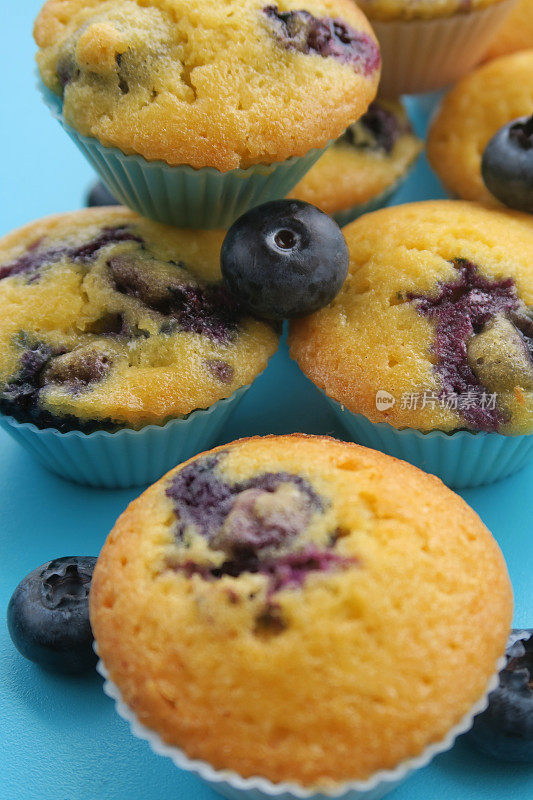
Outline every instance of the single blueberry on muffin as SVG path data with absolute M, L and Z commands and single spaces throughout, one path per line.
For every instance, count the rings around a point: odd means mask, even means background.
M 531 116 L 533 108 L 533 50 L 530 49 L 490 61 L 467 75 L 452 88 L 445 97 L 429 131 L 427 147 L 428 159 L 444 185 L 450 192 L 464 199 L 478 202 L 495 207 L 501 206 L 499 201 L 486 186 L 482 176 L 482 161 L 485 150 L 490 141 L 502 128 L 518 118 Z M 505 195 L 512 194 L 512 183 Z M 509 163 L 509 173 L 513 173 L 513 164 Z M 520 155 L 518 147 L 516 155 Z M 507 157 L 511 159 L 511 151 Z

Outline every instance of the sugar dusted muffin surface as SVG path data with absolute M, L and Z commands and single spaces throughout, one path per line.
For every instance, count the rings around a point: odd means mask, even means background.
M 533 217 L 524 214 L 494 210 L 460 201 L 429 201 L 398 206 L 368 214 L 343 229 L 350 250 L 350 268 L 347 280 L 334 302 L 314 315 L 292 322 L 290 339 L 291 353 L 307 376 L 330 396 L 355 413 L 361 413 L 373 422 L 388 422 L 398 428 L 451 431 L 461 429 L 512 434 L 533 433 Z M 384 410 L 377 407 L 376 397 L 381 390 L 392 396 L 395 402 Z
M 533 48 L 491 61 L 471 73 L 458 82 L 445 97 L 429 132 L 427 147 L 428 159 L 446 187 L 452 192 L 467 200 L 472 200 L 495 206 L 500 205 L 485 186 L 481 173 L 481 161 L 485 147 L 494 134 L 505 125 L 517 118 L 530 115 L 533 110 Z
M 418 155 L 422 146 L 420 140 L 414 135 L 405 111 L 400 103 L 382 100 L 372 102 L 367 112 L 342 135 L 324 154 L 289 195 L 317 206 L 330 215 L 367 202 L 391 188 L 405 173 Z
M 129 427 L 157 423 L 212 405 L 254 379 L 277 347 L 278 336 L 270 326 L 247 316 L 223 289 L 219 268 L 219 254 L 223 232 L 182 231 L 145 220 L 123 207 L 92 209 L 54 216 L 27 225 L 0 240 L 0 409 L 22 421 L 31 421 L 42 427 L 52 426 L 60 430 Z
M 394 20 L 427 19 L 450 16 L 457 14 L 466 14 L 472 11 L 502 2 L 502 0 L 358 0 L 358 4 L 370 20 Z
M 208 166 L 224 171 L 263 162 L 270 163 L 301 155 L 336 138 L 365 111 L 376 92 L 380 69 L 379 50 L 368 21 L 351 0 L 285 0 L 277 5 L 264 0 L 213 2 L 209 0 L 89 0 L 48 0 L 36 21 L 34 34 L 39 48 L 37 59 L 43 81 L 53 91 L 62 95 L 65 120 L 81 133 L 130 153 L 137 153 L 149 160 L 160 159 L 170 164 L 187 164 L 196 168 Z
M 91 589 L 91 620 L 100 654 L 112 679 L 140 721 L 192 757 L 247 775 L 323 787 L 368 775 L 421 752 L 429 743 L 441 740 L 481 696 L 504 648 L 511 617 L 511 590 L 501 552 L 477 515 L 442 483 L 407 464 L 359 446 L 298 434 L 243 440 L 199 456 L 171 472 L 133 503 L 117 522 L 100 555 Z

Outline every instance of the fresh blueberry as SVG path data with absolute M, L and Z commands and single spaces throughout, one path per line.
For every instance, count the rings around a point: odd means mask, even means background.
M 516 119 L 500 129 L 488 143 L 483 153 L 481 169 L 484 182 L 491 193 L 504 204 L 515 209 L 533 213 L 533 116 Z
M 314 312 L 331 302 L 339 291 L 347 275 L 349 263 L 348 249 L 340 228 L 331 218 L 312 205 L 296 200 L 278 200 L 256 207 L 239 218 L 228 231 L 221 250 L 221 267 L 223 277 L 230 292 L 252 313 L 262 318 L 275 320 L 303 316 Z
M 533 629 L 526 630 L 513 630 L 509 638 L 506 654 L 507 663 L 499 674 L 499 686 L 489 695 L 489 707 L 475 718 L 473 727 L 467 736 L 472 743 L 482 752 L 490 757 L 513 762 L 524 762 L 533 763 Z
M 90 207 L 99 206 L 119 205 L 119 201 L 114 197 L 106 186 L 100 181 L 96 181 L 90 189 L 87 196 L 86 205 Z
M 7 613 L 8 629 L 14 645 L 24 657 L 46 668 L 65 673 L 75 674 L 94 668 L 97 660 L 93 650 L 93 639 L 89 618 L 88 599 L 96 557 L 63 557 L 48 562 L 29 573 L 16 588 L 9 602 Z

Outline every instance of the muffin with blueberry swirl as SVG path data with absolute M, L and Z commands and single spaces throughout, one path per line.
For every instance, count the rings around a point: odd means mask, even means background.
M 286 195 L 318 157 L 322 149 L 362 115 L 375 95 L 380 73 L 380 51 L 368 21 L 351 0 L 286 0 L 277 4 L 262 0 L 232 0 L 222 3 L 200 0 L 151 0 L 141 4 L 132 0 L 48 0 L 37 19 L 34 33 L 39 49 L 37 58 L 41 79 L 61 109 L 62 117 L 76 141 L 92 154 L 97 165 L 104 159 L 114 167 L 100 170 L 119 200 L 151 217 L 187 227 L 180 216 L 188 215 L 194 227 L 225 226 L 250 206 Z M 199 224 L 188 207 L 193 204 L 205 224 Z M 161 186 L 166 181 L 173 186 L 165 200 Z M 125 180 L 114 180 L 116 168 L 125 173 Z M 139 169 L 148 179 L 138 178 Z
M 138 428 L 207 408 L 253 380 L 277 347 L 278 336 L 271 326 L 248 316 L 222 287 L 218 262 L 223 233 L 179 231 L 140 218 L 120 207 L 87 210 L 46 218 L 16 231 L 0 240 L 0 404 L 3 412 L 42 427 L 51 426 L 60 430 L 127 427 Z
M 506 643 L 513 599 L 504 561 L 493 538 L 474 512 L 440 482 L 409 465 L 374 451 L 332 439 L 297 434 L 242 440 L 201 455 L 176 468 L 131 504 L 110 533 L 96 566 L 91 591 L 91 623 L 101 657 L 110 679 L 137 720 L 169 745 L 224 772 L 218 780 L 242 780 L 231 773 L 340 793 L 346 781 L 363 780 L 420 754 L 446 737 L 483 697 Z
M 525 462 L 511 453 L 518 447 L 529 457 L 533 440 L 533 222 L 528 214 L 495 210 L 462 201 L 428 201 L 397 206 L 364 215 L 343 230 L 350 252 L 350 270 L 342 290 L 329 306 L 303 319 L 293 321 L 290 339 L 291 353 L 307 376 L 326 393 L 354 436 L 365 436 L 363 441 L 389 451 L 403 442 L 414 442 L 413 449 L 393 452 L 435 472 L 440 464 L 429 460 L 425 449 L 439 445 L 448 453 L 464 441 L 464 448 L 450 468 L 454 481 L 478 480 L 493 459 L 479 457 L 481 446 L 501 448 L 494 465 L 512 472 Z M 468 463 L 479 465 L 470 474 Z
M 267 323 L 251 318 L 223 288 L 219 268 L 219 254 L 224 232 L 181 231 L 148 221 L 121 207 L 102 208 L 57 215 L 30 224 L 4 237 L 0 242 L 0 411 L 20 423 L 32 423 L 41 430 L 96 432 L 159 426 L 170 420 L 191 418 L 196 410 L 211 409 L 253 381 L 277 348 L 278 333 Z

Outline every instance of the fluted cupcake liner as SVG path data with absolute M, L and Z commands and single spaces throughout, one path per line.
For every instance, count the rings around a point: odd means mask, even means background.
M 517 472 L 533 459 L 533 435 L 510 436 L 496 433 L 461 431 L 449 433 L 436 430 L 427 432 L 407 428 L 398 429 L 385 422 L 374 423 L 361 414 L 355 414 L 333 399 L 326 396 L 329 403 L 353 441 L 408 462 L 440 478 L 449 487 L 459 489 L 479 486 L 496 482 Z
M 472 69 L 480 62 L 498 30 L 515 4 L 517 0 L 504 0 L 484 8 L 433 19 L 392 20 L 388 21 L 373 20 L 372 24 L 380 45 L 382 60 L 382 70 L 380 88 L 380 95 L 395 98 L 402 94 L 415 94 L 433 91 L 456 81 Z
M 105 666 L 101 659 L 98 663 L 97 670 L 104 679 L 104 693 L 114 700 L 117 713 L 128 722 L 132 733 L 135 737 L 145 740 L 156 754 L 170 758 L 178 769 L 194 773 L 215 791 L 230 800 L 333 800 L 378 800 L 395 788 L 416 770 L 426 766 L 436 755 L 451 749 L 457 737 L 471 728 L 475 716 L 487 708 L 489 694 L 497 687 L 499 671 L 505 666 L 506 660 L 503 656 L 498 662 L 496 671 L 490 679 L 483 695 L 441 741 L 430 744 L 418 756 L 402 761 L 394 769 L 378 771 L 366 780 L 357 780 L 344 783 L 330 789 L 319 790 L 288 782 L 274 783 L 260 776 L 245 778 L 230 770 L 217 770 L 207 762 L 189 758 L 183 750 L 165 743 L 157 733 L 141 724 L 130 707 L 123 701 L 119 688 L 110 680 Z M 99 654 L 96 642 L 94 651 Z
M 139 155 L 127 155 L 117 148 L 103 145 L 96 138 L 83 136 L 65 122 L 62 112 L 62 99 L 39 82 L 38 87 L 45 102 L 64 129 L 93 167 L 112 194 L 122 203 L 142 215 L 160 222 L 180 227 L 204 229 L 227 228 L 240 216 L 251 208 L 267 201 L 284 198 L 304 176 L 326 149 L 312 149 L 304 155 L 269 164 L 259 164 L 246 168 L 223 172 L 207 167 L 196 169 L 186 165 L 171 166 L 162 161 L 149 161 Z
M 176 465 L 215 444 L 229 416 L 236 407 L 249 387 L 245 385 L 229 397 L 221 400 L 206 409 L 197 409 L 185 417 L 172 419 L 161 425 L 148 425 L 138 430 L 123 428 L 114 432 L 98 431 L 88 434 L 77 431 L 61 432 L 52 428 L 41 429 L 30 423 L 21 423 L 9 416 L 0 415 L 0 426 L 47 469 L 68 480 L 95 487 L 110 488 L 125 488 L 152 483 Z

